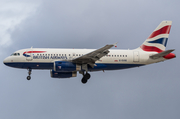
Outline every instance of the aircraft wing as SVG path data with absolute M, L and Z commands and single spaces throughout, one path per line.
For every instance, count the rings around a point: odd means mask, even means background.
M 72 60 L 73 63 L 82 64 L 88 64 L 92 67 L 94 67 L 95 62 L 100 59 L 100 58 L 104 56 L 110 52 L 109 49 L 113 47 L 114 45 L 115 47 L 117 43 L 109 45 L 107 45 L 103 47 L 91 52 L 80 57 L 76 58 Z
M 170 50 L 164 51 L 160 53 L 150 56 L 150 58 L 154 59 L 158 59 L 159 58 L 167 55 L 173 51 L 175 50 L 173 49 L 174 50 Z

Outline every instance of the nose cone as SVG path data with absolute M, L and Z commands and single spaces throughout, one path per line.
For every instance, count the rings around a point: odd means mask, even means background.
M 5 58 L 3 62 L 6 66 L 7 60 L 6 59 L 8 58 Z
M 9 61 L 10 63 L 9 57 L 8 57 L 4 59 L 3 63 L 6 65 L 8 65 Z

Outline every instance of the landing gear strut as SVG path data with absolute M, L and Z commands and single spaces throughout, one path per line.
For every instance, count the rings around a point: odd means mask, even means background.
M 81 81 L 83 84 L 87 83 L 88 80 L 91 76 L 87 71 L 85 75 L 83 71 L 83 77 Z
M 30 77 L 32 70 L 33 69 L 28 69 L 28 75 L 30 76 L 27 76 L 27 80 L 30 80 L 31 79 L 31 75 Z

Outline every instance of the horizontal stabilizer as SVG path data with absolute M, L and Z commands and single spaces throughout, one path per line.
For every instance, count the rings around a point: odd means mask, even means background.
M 154 59 L 158 59 L 159 58 L 167 55 L 175 50 L 176 49 L 172 49 L 172 50 L 163 51 L 163 52 L 150 56 L 150 58 Z

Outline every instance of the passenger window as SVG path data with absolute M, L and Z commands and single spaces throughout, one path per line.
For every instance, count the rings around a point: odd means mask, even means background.
M 78 56 L 78 54 L 75 55 Z
M 119 57 L 119 55 L 116 56 Z
M 117 56 L 115 55 L 114 55 L 115 57 Z
M 69 55 L 70 57 L 70 54 Z

